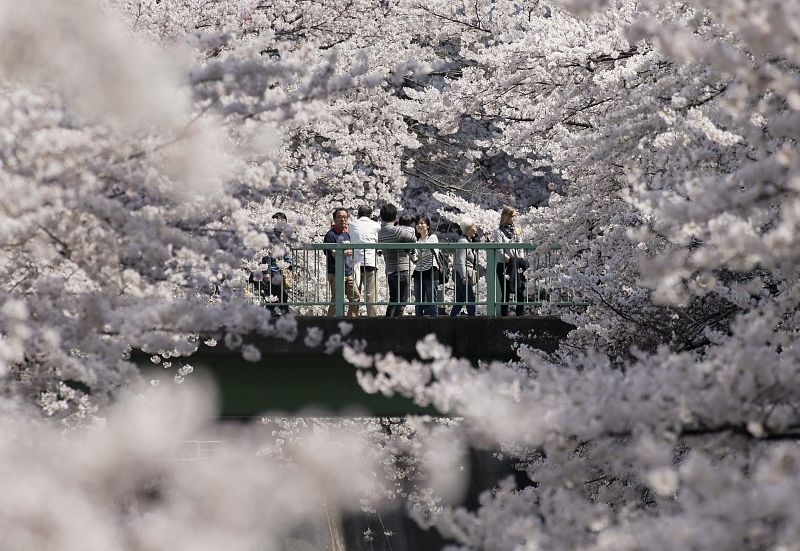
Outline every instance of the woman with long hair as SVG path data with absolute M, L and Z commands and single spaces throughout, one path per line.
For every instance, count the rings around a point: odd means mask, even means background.
M 517 316 L 524 316 L 524 307 L 526 282 L 524 272 L 528 265 L 519 249 L 507 248 L 498 251 L 496 269 L 498 294 L 501 303 L 500 310 L 501 316 L 509 316 L 509 301 L 516 301 L 515 311 Z M 517 216 L 517 210 L 511 206 L 504 206 L 501 212 L 501 217 L 499 227 L 494 233 L 493 240 L 500 243 L 520 242 L 520 229 L 514 224 Z
M 417 262 L 413 274 L 415 305 L 415 315 L 419 317 L 424 315 L 437 316 L 438 310 L 438 304 L 420 304 L 424 303 L 438 303 L 437 292 L 440 278 L 434 249 L 423 249 L 419 250 Z M 439 243 L 436 235 L 431 233 L 431 223 L 429 217 L 423 214 L 417 217 L 415 226 L 417 243 Z

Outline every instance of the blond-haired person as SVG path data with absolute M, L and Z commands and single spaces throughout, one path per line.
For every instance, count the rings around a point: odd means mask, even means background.
M 517 301 L 515 311 L 517 316 L 524 316 L 525 282 L 524 270 L 527 266 L 527 262 L 519 249 L 512 248 L 498 250 L 496 266 L 498 296 L 501 302 L 500 311 L 501 316 L 509 316 L 509 305 L 504 303 L 511 301 Z M 521 233 L 515 223 L 517 216 L 517 210 L 511 206 L 504 206 L 501 211 L 500 225 L 493 235 L 493 241 L 500 243 L 512 243 L 520 241 Z

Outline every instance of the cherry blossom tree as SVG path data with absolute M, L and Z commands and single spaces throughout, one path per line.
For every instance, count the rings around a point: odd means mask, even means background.
M 6 527 L 20 547 L 46 547 L 35 527 L 48 524 L 54 547 L 69 548 L 79 527 L 97 548 L 155 546 L 154 534 L 168 534 L 172 547 L 234 540 L 241 549 L 279 544 L 326 499 L 335 508 L 368 496 L 393 499 L 405 492 L 390 483 L 367 484 L 380 463 L 388 480 L 414 479 L 410 513 L 422 524 L 434 526 L 459 549 L 789 549 L 798 537 L 798 311 L 800 252 L 795 236 L 800 219 L 798 141 L 800 11 L 790 2 L 578 0 L 568 2 L 289 0 L 55 2 L 36 0 L 23 5 L 0 1 L 0 191 L 0 371 L 4 417 L 0 465 L 25 465 L 21 475 L 6 479 L 0 506 L 26 520 Z M 320 421 L 310 433 L 294 429 L 304 421 L 276 421 L 275 441 L 248 427 L 240 436 L 205 428 L 185 414 L 211 398 L 188 390 L 148 408 L 164 388 L 143 390 L 130 351 L 142 350 L 175 367 L 178 382 L 192 370 L 185 361 L 209 333 L 236 350 L 247 332 L 296 338 L 292 317 L 274 319 L 239 295 L 246 268 L 275 245 L 266 229 L 275 210 L 287 211 L 296 241 L 313 241 L 327 224 L 331 205 L 392 200 L 454 220 L 468 214 L 490 229 L 503 202 L 518 204 L 526 240 L 561 243 L 560 263 L 548 273 L 560 291 L 587 301 L 582 309 L 545 311 L 577 326 L 556 354 L 547 356 L 521 346 L 519 362 L 470 364 L 430 337 L 418 345 L 421 360 L 366 356 L 350 345 L 344 349 L 366 391 L 404 394 L 460 421 L 442 425 L 411 419 L 388 428 L 377 422 Z M 529 482 L 519 487 L 509 480 L 486 492 L 473 512 L 446 505 L 457 502 L 465 446 L 493 449 L 512 459 Z M 158 461 L 176 441 L 204 437 L 232 442 L 228 451 L 191 469 Z M 371 435 L 341 447 L 317 438 L 326 429 Z M 255 490 L 218 499 L 230 476 Z M 46 496 L 63 487 L 51 511 L 36 506 L 29 495 Z M 45 460 L 43 441 L 66 461 Z M 106 429 L 89 430 L 95 416 L 110 419 Z M 276 521 L 260 532 L 258 509 Z M 64 522 L 52 524 L 56 509 L 70 511 Z M 292 459 L 313 478 L 291 474 Z M 293 506 L 276 509 L 270 494 Z M 241 516 L 223 513 L 236 500 Z

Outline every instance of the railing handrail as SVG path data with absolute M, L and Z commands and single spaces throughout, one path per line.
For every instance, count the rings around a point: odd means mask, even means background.
M 455 251 L 468 250 L 480 251 L 485 264 L 478 271 L 484 270 L 481 277 L 485 279 L 485 300 L 477 302 L 475 297 L 468 303 L 485 305 L 487 315 L 496 317 L 499 308 L 510 304 L 507 288 L 509 277 L 498 276 L 495 266 L 504 261 L 502 252 L 510 250 L 526 251 L 529 256 L 541 257 L 548 265 L 552 265 L 552 258 L 561 248 L 558 243 L 542 244 L 527 242 L 446 242 L 424 243 L 415 242 L 395 243 L 364 243 L 360 242 L 322 243 L 301 243 L 285 244 L 291 251 L 295 261 L 301 252 L 314 253 L 317 258 L 325 256 L 333 257 L 333 278 L 328 280 L 332 285 L 332 301 L 319 301 L 319 285 L 310 287 L 316 294 L 316 299 L 306 303 L 313 305 L 328 305 L 336 316 L 344 316 L 346 300 L 345 292 L 346 284 L 354 284 L 345 280 L 353 271 L 351 251 L 407 251 L 436 250 L 445 252 L 448 257 Z M 405 306 L 407 302 L 377 301 L 373 298 L 368 304 L 379 305 Z M 315 263 L 314 273 L 319 277 L 328 273 L 324 260 L 321 266 Z M 418 305 L 434 306 L 445 303 L 436 299 L 432 301 L 417 301 L 413 302 Z M 281 305 L 288 306 L 289 302 L 281 286 Z M 462 297 L 456 304 L 467 304 L 466 297 Z M 297 263 L 292 261 L 293 271 L 297 268 Z M 452 274 L 453 266 L 448 266 L 447 270 Z M 398 270 L 397 280 L 399 285 L 400 278 Z M 456 287 L 456 298 L 459 293 Z M 499 290 L 501 296 L 497 296 Z
M 368 250 L 401 250 L 416 249 L 420 250 L 435 249 L 448 250 L 471 249 L 485 250 L 490 249 L 514 249 L 535 250 L 542 245 L 528 242 L 471 242 L 467 243 L 449 242 L 425 243 L 414 242 L 400 243 L 377 243 L 347 242 L 345 243 L 304 243 L 291 245 L 290 249 L 303 250 L 348 250 L 354 248 Z M 560 244 L 550 244 L 545 246 L 550 250 L 560 250 Z

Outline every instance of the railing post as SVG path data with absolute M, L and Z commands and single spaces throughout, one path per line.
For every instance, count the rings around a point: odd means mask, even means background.
M 337 317 L 343 317 L 345 312 L 344 306 L 345 298 L 345 268 L 344 249 L 335 249 L 335 312 Z
M 497 249 L 493 248 L 488 248 L 486 251 L 486 267 L 487 297 L 487 316 L 494 317 L 497 315 L 496 306 L 497 278 L 496 267 L 496 259 Z

